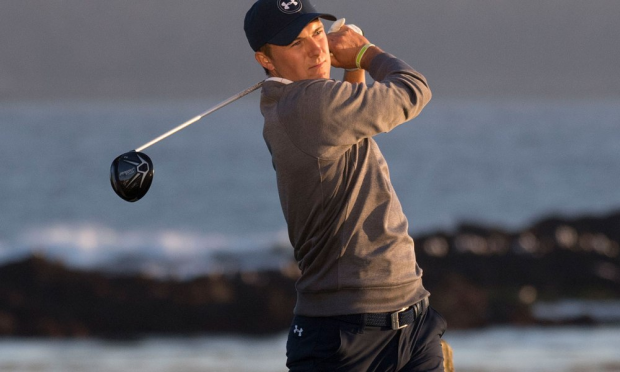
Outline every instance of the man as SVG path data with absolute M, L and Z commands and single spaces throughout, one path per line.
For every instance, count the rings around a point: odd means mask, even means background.
M 263 85 L 260 105 L 265 121 L 263 134 L 275 168 L 279 195 L 295 257 L 302 272 L 297 284 L 297 302 L 287 344 L 287 366 L 292 371 L 443 371 L 441 341 L 447 323 L 428 304 L 428 293 L 422 285 L 422 271 L 416 263 L 413 241 L 408 233 L 408 223 L 391 183 L 387 165 L 373 137 L 417 116 L 432 96 L 425 78 L 403 62 L 373 45 L 363 36 L 344 26 L 337 32 L 327 34 L 319 18 L 337 20 L 332 15 L 317 13 L 307 0 L 258 0 L 246 14 L 244 29 L 257 61 L 270 76 Z M 331 66 L 348 70 L 344 81 L 330 80 Z M 375 81 L 371 86 L 361 83 L 360 73 L 367 71 Z

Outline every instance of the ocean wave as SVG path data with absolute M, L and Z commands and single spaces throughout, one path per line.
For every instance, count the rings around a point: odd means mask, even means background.
M 89 223 L 60 223 L 46 226 L 28 228 L 12 242 L 0 242 L 0 264 L 34 255 L 41 256 L 79 269 L 96 270 L 118 274 L 139 273 L 155 277 L 172 277 L 186 279 L 204 274 L 273 269 L 279 269 L 289 264 L 292 259 L 292 250 L 285 231 L 257 234 L 241 237 L 209 233 L 205 234 L 172 229 L 120 231 L 104 225 Z

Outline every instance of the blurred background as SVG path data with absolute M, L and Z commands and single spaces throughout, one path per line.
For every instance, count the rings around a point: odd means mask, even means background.
M 124 371 L 137 368 L 154 371 L 284 371 L 286 333 L 294 304 L 294 284 L 297 274 L 276 191 L 275 176 L 263 138 L 257 92 L 146 150 L 156 168 L 150 192 L 136 204 L 119 199 L 109 186 L 109 166 L 116 156 L 132 150 L 264 78 L 243 33 L 243 18 L 253 1 L 79 0 L 10 0 L 0 3 L 0 365 L 2 371 Z M 620 49 L 618 44 L 620 3 L 612 0 L 529 0 L 514 2 L 483 0 L 389 1 L 313 0 L 315 7 L 362 27 L 369 40 L 409 63 L 428 78 L 434 97 L 420 117 L 376 138 L 389 164 L 393 183 L 407 215 L 432 303 L 449 321 L 446 340 L 452 344 L 457 371 L 620 371 L 620 188 Z

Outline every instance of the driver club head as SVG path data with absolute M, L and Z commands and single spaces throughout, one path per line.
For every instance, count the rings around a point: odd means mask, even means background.
M 153 164 L 150 158 L 144 153 L 134 151 L 130 151 L 119 156 L 113 161 L 110 170 L 110 179 L 112 187 L 116 194 L 123 199 L 129 202 L 134 202 L 140 200 L 148 191 L 151 185 L 154 173 Z

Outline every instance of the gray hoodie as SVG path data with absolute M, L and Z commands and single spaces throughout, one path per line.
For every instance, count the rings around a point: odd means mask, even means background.
M 408 223 L 391 183 L 387 164 L 373 137 L 417 116 L 430 99 L 431 94 L 424 77 L 402 61 L 385 52 L 374 58 L 368 71 L 375 82 L 369 85 L 329 80 L 303 80 L 287 84 L 268 80 L 263 86 L 260 105 L 265 121 L 263 134 L 271 155 L 277 178 L 278 191 L 294 254 L 301 270 L 301 276 L 296 285 L 297 299 L 295 314 L 309 316 L 327 316 L 394 311 L 410 305 L 430 295 L 422 286 L 422 271 L 416 263 L 413 241 L 408 232 Z

